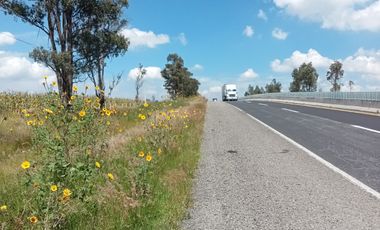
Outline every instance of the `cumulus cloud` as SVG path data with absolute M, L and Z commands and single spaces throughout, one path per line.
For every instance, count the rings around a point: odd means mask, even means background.
M 343 0 L 339 1 L 323 0 L 274 0 L 274 2 L 277 7 L 282 9 L 289 14 L 297 17 L 302 20 L 320 23 L 322 28 L 342 30 L 361 31 L 366 30 L 376 32 L 380 31 L 380 0 Z
M 287 38 L 288 34 L 288 33 L 283 31 L 282 29 L 278 28 L 274 28 L 272 32 L 272 36 L 275 38 L 279 40 L 285 40 Z
M 146 75 L 145 73 L 144 79 L 161 79 L 162 75 L 161 74 L 161 69 L 160 67 L 148 66 L 149 67 L 144 67 L 145 71 L 146 69 Z M 135 80 L 139 72 L 138 68 L 134 68 L 130 70 L 128 74 L 128 79 L 130 79 Z
M 4 90 L 6 91 L 10 90 L 15 91 L 30 91 L 28 92 L 43 91 L 42 81 L 43 83 L 42 76 L 47 76 L 51 79 L 54 79 L 55 76 L 52 70 L 42 65 L 32 61 L 28 58 L 20 54 L 5 52 L 0 50 L 0 78 L 1 82 L 0 86 L 0 90 Z
M 313 49 L 309 49 L 307 53 L 303 53 L 297 50 L 292 53 L 291 57 L 287 58 L 282 61 L 278 59 L 276 59 L 271 63 L 271 67 L 274 72 L 291 72 L 294 68 L 298 68 L 302 63 L 305 63 L 312 62 L 314 67 L 319 68 L 328 68 L 329 66 L 333 61 L 333 60 L 323 56 L 317 51 Z
M 8 32 L 0 32 L 0 46 L 5 45 L 11 45 L 15 43 L 16 42 L 16 38 L 15 37 L 12 33 Z
M 240 75 L 240 79 L 242 80 L 253 79 L 259 76 L 258 75 L 252 68 L 250 68 L 248 69 Z
M 187 43 L 187 39 L 184 33 L 180 33 L 178 37 L 178 39 L 182 45 L 186 46 L 188 42 Z
M 342 91 L 349 91 L 348 81 L 352 79 L 355 83 L 351 90 L 353 91 L 366 90 L 372 90 L 380 87 L 380 50 L 367 50 L 360 48 L 354 54 L 338 60 L 343 64 L 344 73 L 344 80 L 348 82 L 343 83 Z M 290 57 L 283 60 L 277 59 L 271 62 L 271 67 L 274 72 L 290 74 L 293 69 L 298 67 L 303 63 L 312 62 L 313 66 L 320 72 L 319 85 L 324 91 L 331 89 L 331 84 L 327 82 L 324 75 L 333 61 L 335 60 L 322 55 L 317 51 L 313 49 L 309 49 L 305 54 L 299 51 L 294 51 Z
M 190 68 L 192 71 L 201 71 L 205 68 L 203 66 L 199 64 L 196 64 Z
M 155 34 L 155 33 L 151 31 L 145 32 L 147 31 L 142 31 L 136 28 L 123 28 L 120 33 L 125 37 L 129 39 L 130 43 L 130 48 L 133 49 L 139 47 L 143 47 L 154 48 L 159 45 L 165 44 L 170 42 L 170 38 L 168 35 L 164 34 Z
M 265 12 L 261 9 L 260 9 L 257 15 L 257 17 L 265 21 L 269 20 L 268 19 L 268 18 Z
M 243 31 L 243 35 L 245 35 L 247 37 L 252 37 L 254 33 L 254 31 L 252 27 L 247 25 Z

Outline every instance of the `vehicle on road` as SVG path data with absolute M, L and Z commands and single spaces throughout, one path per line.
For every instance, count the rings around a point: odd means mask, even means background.
M 217 98 L 213 98 L 212 101 L 215 101 L 213 102 L 217 101 Z
M 224 84 L 222 87 L 222 101 L 236 101 L 238 100 L 237 89 L 236 84 Z

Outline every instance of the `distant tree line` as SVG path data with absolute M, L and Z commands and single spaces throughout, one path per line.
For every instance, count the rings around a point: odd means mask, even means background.
M 313 92 L 317 91 L 317 84 L 319 76 L 316 69 L 313 67 L 312 62 L 307 63 L 302 63 L 299 67 L 294 69 L 291 74 L 292 80 L 289 87 L 289 92 Z M 342 86 L 341 79 L 343 78 L 344 72 L 342 63 L 338 61 L 334 61 L 330 66 L 326 74 L 326 79 L 330 82 L 332 86 L 330 90 L 332 92 L 339 92 Z M 281 83 L 274 79 L 268 84 L 265 85 L 265 91 L 263 87 L 249 85 L 247 90 L 244 95 L 246 96 L 258 94 L 280 92 L 281 90 Z M 350 80 L 348 84 L 351 92 L 354 82 Z

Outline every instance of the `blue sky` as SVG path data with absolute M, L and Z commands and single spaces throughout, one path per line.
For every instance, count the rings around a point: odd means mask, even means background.
M 291 80 L 291 70 L 304 62 L 313 62 L 319 73 L 318 87 L 327 92 L 330 86 L 325 77 L 329 65 L 335 60 L 340 60 L 345 70 L 342 90 L 349 91 L 347 81 L 352 80 L 356 83 L 351 91 L 380 91 L 380 11 L 380 1 L 364 0 L 331 1 L 327 0 L 265 0 L 261 1 L 237 0 L 233 1 L 175 0 L 130 0 L 130 6 L 125 12 L 125 16 L 129 22 L 128 27 L 123 29 L 122 33 L 131 40 L 131 46 L 125 56 L 107 62 L 106 74 L 108 79 L 120 72 L 124 72 L 123 80 L 115 91 L 113 96 L 134 97 L 134 69 L 140 62 L 147 68 L 148 72 L 142 91 L 142 95 L 149 98 L 153 95 L 159 98 L 166 94 L 159 72 L 164 67 L 168 53 L 178 53 L 184 60 L 186 65 L 201 83 L 199 92 L 207 97 L 220 97 L 220 86 L 225 83 L 238 83 L 239 94 L 243 94 L 249 84 L 263 86 L 274 77 L 283 84 L 283 91 L 287 91 Z M 34 45 L 47 45 L 47 39 L 33 27 L 0 13 L 0 90 L 33 91 L 41 91 L 41 75 L 53 75 L 47 69 L 27 58 Z M 18 40 L 30 43 L 26 44 Z

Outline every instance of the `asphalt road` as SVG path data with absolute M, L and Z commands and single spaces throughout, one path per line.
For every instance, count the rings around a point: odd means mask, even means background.
M 376 191 L 380 192 L 380 117 L 368 115 L 324 109 L 276 103 L 251 101 L 253 102 L 240 101 L 231 103 L 295 141 L 334 165 L 362 182 Z
M 310 156 L 305 152 L 251 118 L 244 112 L 239 111 L 231 105 L 221 102 L 208 102 L 199 167 L 194 181 L 193 204 L 188 216 L 182 223 L 182 229 L 326 229 L 380 229 L 380 200 L 369 194 Z M 300 128 L 296 125 L 290 125 L 294 132 L 303 131 L 305 139 L 309 139 L 309 133 L 320 132 L 324 133 L 324 129 L 333 129 L 338 125 L 344 136 L 351 135 L 352 130 L 345 124 L 323 118 L 300 114 L 287 114 L 292 112 L 273 107 L 264 108 L 238 102 L 234 104 L 247 109 L 254 108 L 266 117 L 271 117 L 282 122 L 293 124 L 294 120 L 298 123 L 304 124 Z M 357 134 L 370 142 L 377 138 L 371 134 L 360 134 L 366 130 L 356 130 Z M 329 139 L 326 149 L 334 150 L 332 143 Z M 305 126 L 310 126 L 305 131 L 301 128 Z M 324 142 L 315 141 L 320 144 Z

